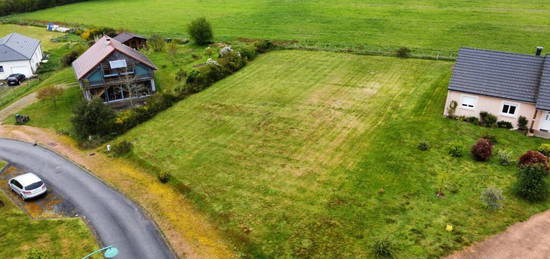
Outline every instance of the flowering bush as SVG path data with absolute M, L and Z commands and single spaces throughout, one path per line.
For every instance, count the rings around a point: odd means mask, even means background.
M 522 155 L 519 159 L 519 166 L 524 166 L 540 164 L 541 165 L 547 170 L 548 170 L 548 158 L 541 153 L 536 151 L 527 151 L 526 153 Z
M 492 153 L 492 147 L 493 145 L 486 139 L 482 138 L 477 141 L 477 143 L 472 146 L 471 150 L 472 154 L 476 160 L 481 161 L 486 161 L 491 157 Z

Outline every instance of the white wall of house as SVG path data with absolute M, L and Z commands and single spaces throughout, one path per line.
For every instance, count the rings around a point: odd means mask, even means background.
M 486 96 L 482 95 L 472 94 L 449 90 L 446 101 L 444 115 L 448 115 L 449 104 L 454 100 L 458 105 L 455 114 L 457 116 L 464 116 L 469 117 L 473 116 L 479 118 L 479 113 L 485 111 L 497 116 L 498 121 L 510 121 L 515 128 L 517 128 L 517 121 L 520 116 L 526 117 L 529 121 L 529 126 L 533 123 L 534 129 L 539 130 L 534 126 L 538 126 L 537 120 L 541 117 L 537 114 L 536 119 L 533 119 L 538 112 L 534 103 L 530 103 L 517 101 L 500 98 Z
M 34 75 L 43 57 L 43 52 L 39 46 L 30 60 L 13 61 L 7 62 L 0 62 L 0 80 L 4 80 L 10 75 L 15 73 L 19 73 L 23 74 L 28 78 Z

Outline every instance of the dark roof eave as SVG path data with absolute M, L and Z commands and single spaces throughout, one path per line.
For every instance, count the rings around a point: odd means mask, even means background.
M 452 91 L 465 93 L 479 95 L 497 98 L 504 99 L 508 100 L 521 102 L 533 104 L 536 104 L 536 101 L 530 100 L 525 100 L 514 98 L 488 94 L 484 93 L 480 93 L 478 92 L 461 90 L 457 89 L 453 89 L 449 87 L 448 90 Z

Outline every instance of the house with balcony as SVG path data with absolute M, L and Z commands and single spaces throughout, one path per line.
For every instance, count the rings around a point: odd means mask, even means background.
M 138 51 L 108 36 L 104 36 L 73 62 L 72 66 L 79 83 L 85 99 L 90 100 L 97 97 L 102 99 L 106 103 L 116 108 L 121 108 L 133 105 L 144 101 L 156 92 L 154 73 L 157 68 L 149 59 Z

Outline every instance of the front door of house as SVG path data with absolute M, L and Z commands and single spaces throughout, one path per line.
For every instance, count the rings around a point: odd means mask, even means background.
M 543 115 L 540 120 L 540 127 L 539 125 L 540 130 L 550 132 L 550 112 L 546 111 L 543 114 Z

